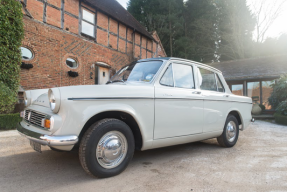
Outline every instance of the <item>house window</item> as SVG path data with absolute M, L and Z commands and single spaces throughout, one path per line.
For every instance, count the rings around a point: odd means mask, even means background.
M 85 34 L 92 37 L 95 37 L 95 14 L 88 11 L 84 9 L 82 11 L 82 26 L 81 33 Z
M 66 65 L 71 68 L 77 68 L 78 67 L 78 63 L 75 59 L 71 58 L 67 58 L 66 61 Z
M 243 96 L 243 84 L 234 84 L 236 85 L 231 85 L 232 93 L 235 95 Z
M 33 52 L 29 49 L 25 47 L 21 47 L 21 55 L 23 60 L 31 60 L 34 56 Z
M 265 106 L 266 110 L 270 110 L 272 108 L 268 101 L 269 96 L 270 97 L 273 90 L 273 87 L 272 89 L 271 84 L 273 84 L 273 81 L 262 81 L 262 104 Z
M 247 85 L 247 89 L 248 97 L 251 97 L 253 101 L 253 103 L 260 103 L 260 82 L 248 82 Z

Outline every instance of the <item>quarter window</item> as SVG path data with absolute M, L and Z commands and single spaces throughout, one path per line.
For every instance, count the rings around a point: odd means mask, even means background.
M 21 55 L 23 60 L 31 60 L 33 57 L 34 56 L 32 51 L 29 49 L 25 47 L 21 47 Z
M 95 37 L 95 14 L 92 13 L 84 9 L 82 11 L 82 27 L 81 32 L 84 34 L 88 35 L 92 37 Z
M 71 68 L 77 68 L 78 67 L 78 63 L 75 59 L 71 58 L 67 58 L 66 62 L 67 66 L 69 66 Z
M 174 86 L 173 78 L 172 65 L 169 65 L 169 66 L 165 73 L 162 77 L 160 81 L 160 84 L 172 87 Z
M 218 92 L 224 92 L 224 88 L 220 79 L 217 73 L 216 75 L 217 89 Z

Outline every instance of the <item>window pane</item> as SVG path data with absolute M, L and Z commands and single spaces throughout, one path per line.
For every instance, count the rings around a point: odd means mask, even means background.
M 187 65 L 173 64 L 173 71 L 174 75 L 175 87 L 186 88 L 194 88 L 193 74 L 192 67 Z
M 258 82 L 248 82 L 247 85 L 248 93 L 248 97 L 251 97 L 254 103 L 260 103 L 260 83 Z
M 205 69 L 200 68 L 199 67 L 202 78 L 202 82 L 200 86 L 200 87 L 202 90 L 206 90 L 217 91 L 216 81 L 215 79 L 215 75 L 214 73 L 210 71 Z
M 88 10 L 83 9 L 83 19 L 91 23 L 95 24 L 95 15 L 93 13 L 86 11 Z
M 78 66 L 78 64 L 75 59 L 69 58 L 67 58 L 66 63 L 69 67 L 73 68 L 77 68 Z
M 217 74 L 216 73 L 217 82 L 217 86 L 218 90 L 216 91 L 220 92 L 224 92 L 224 89 L 220 79 L 219 78 Z
M 174 85 L 173 78 L 172 69 L 172 65 L 170 65 L 161 79 L 160 83 L 163 85 L 169 86 L 173 87 Z
M 231 90 L 232 88 L 232 93 L 235 95 L 243 96 L 243 84 L 239 84 L 235 85 L 232 85 Z
M 22 59 L 27 60 L 29 60 L 33 58 L 33 54 L 32 51 L 31 51 L 28 49 L 24 47 L 21 47 L 21 53 Z
M 270 110 L 271 109 L 271 105 L 269 105 L 268 101 L 268 97 L 269 98 L 271 94 L 273 89 L 272 88 L 270 85 L 274 82 L 272 81 L 262 81 L 262 104 L 264 105 L 266 110 Z
M 82 33 L 86 34 L 90 36 L 94 37 L 94 26 L 84 21 L 82 21 Z

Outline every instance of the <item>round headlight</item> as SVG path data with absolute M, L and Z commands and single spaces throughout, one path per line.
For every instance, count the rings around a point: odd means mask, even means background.
M 59 113 L 58 112 L 60 108 L 60 103 L 61 99 L 60 98 L 60 94 L 59 89 L 55 88 L 51 88 L 53 89 L 49 89 L 48 93 L 48 97 L 51 110 L 55 113 Z
M 56 105 L 56 100 L 54 95 L 52 91 L 49 98 L 49 101 L 51 110 L 54 110 Z
M 30 91 L 25 91 L 24 94 L 24 103 L 26 107 L 30 105 L 31 103 L 31 95 Z

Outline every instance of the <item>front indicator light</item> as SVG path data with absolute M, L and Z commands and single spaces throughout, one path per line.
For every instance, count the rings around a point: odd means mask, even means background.
M 42 126 L 43 127 L 50 129 L 51 125 L 51 121 L 48 119 L 42 119 L 42 124 L 41 122 Z

